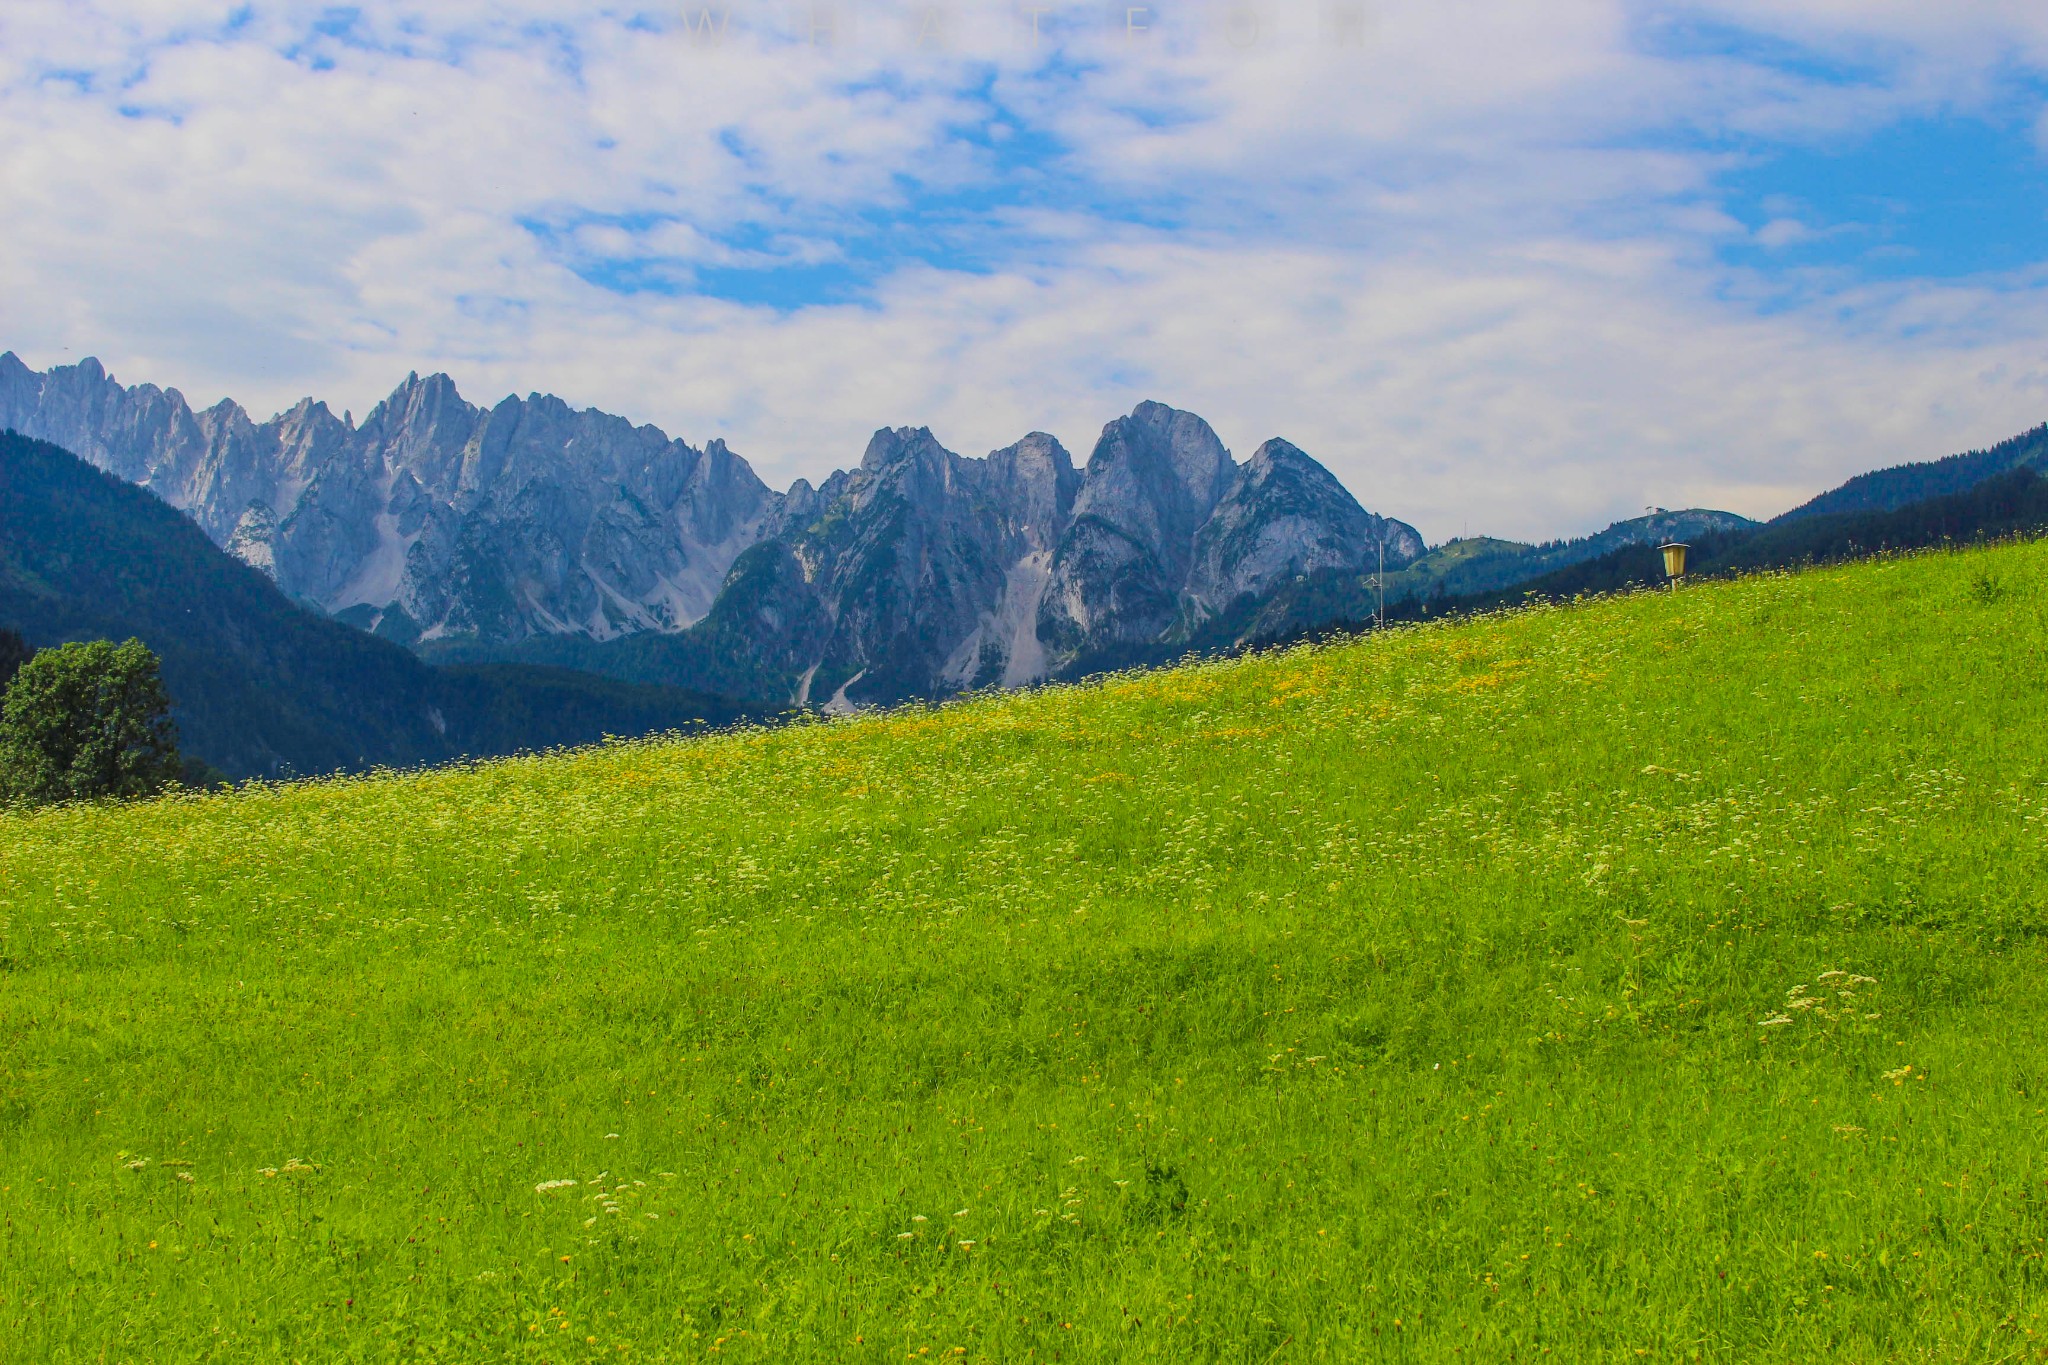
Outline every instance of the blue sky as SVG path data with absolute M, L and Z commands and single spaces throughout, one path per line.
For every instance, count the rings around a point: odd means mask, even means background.
M 1141 7 L 1045 6 L 1036 43 L 1015 4 L 787 0 L 733 7 L 708 40 L 703 9 L 494 0 L 319 5 L 17 0 L 0 13 L 0 344 L 43 366 L 97 353 L 120 376 L 272 411 L 309 392 L 361 412 L 408 371 L 448 370 L 474 401 L 538 389 L 656 423 L 694 443 L 723 436 L 775 483 L 853 462 L 874 426 L 919 423 L 971 454 L 1044 428 L 1084 458 L 1101 423 L 1148 397 L 1201 411 L 1240 453 L 1281 434 L 1326 461 L 1367 504 L 1444 537 L 1466 527 L 1534 537 L 1578 533 L 1655 502 L 1769 514 L 1861 468 L 1984 444 L 2048 418 L 2048 18 L 1996 0 L 1942 6 L 1823 0 L 1652 7 L 1613 0 L 1203 0 Z
M 1771 273 L 1827 268 L 1860 279 L 1954 278 L 2021 270 L 2048 258 L 2048 176 L 2031 120 L 1953 112 L 1908 118 L 1810 146 L 1747 146 L 1735 148 L 1742 161 L 1718 179 L 1727 211 L 1755 232 L 1774 222 L 1798 224 L 1802 230 L 1778 246 L 1732 241 L 1722 252 L 1730 263 Z M 2038 120 L 2040 107 L 2029 91 L 2025 111 Z

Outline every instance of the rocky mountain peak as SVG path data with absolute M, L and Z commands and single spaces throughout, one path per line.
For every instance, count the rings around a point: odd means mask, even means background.
M 1230 454 L 1209 424 L 1196 414 L 1149 400 L 1140 403 L 1123 422 L 1131 429 L 1144 433 L 1145 442 L 1164 454 L 1187 493 L 1191 506 L 1200 508 L 1204 515 L 1221 495 L 1236 469 Z
M 1237 468 L 1210 425 L 1199 417 L 1156 402 L 1144 402 L 1129 415 L 1106 424 L 1086 466 L 1072 509 L 1072 519 L 1055 552 L 1039 613 L 1038 632 L 1056 666 L 1095 657 L 1107 659 L 1164 635 L 1179 617 L 1179 603 L 1198 530 L 1206 522 Z
M 864 472 L 875 473 L 912 460 L 941 461 L 951 456 L 937 441 L 928 427 L 907 427 L 881 428 L 873 434 L 863 454 L 860 467 Z
M 1014 444 L 991 453 L 986 459 L 984 480 L 991 500 L 1007 510 L 1006 521 L 1010 533 L 1017 541 L 1019 554 L 1052 550 L 1069 523 L 1082 479 L 1066 449 L 1048 433 L 1033 432 Z
M 1262 596 L 1287 580 L 1328 570 L 1360 572 L 1377 567 L 1383 548 L 1388 569 L 1398 569 L 1423 554 L 1425 546 L 1414 528 L 1367 513 L 1327 469 L 1291 443 L 1277 437 L 1264 443 L 1239 472 L 1196 538 L 1186 589 L 1186 620 L 1196 623 L 1247 596 Z
M 1192 534 L 1211 511 L 1236 469 L 1229 453 L 1210 426 L 1198 416 L 1149 401 L 1139 404 L 1131 415 L 1107 423 L 1090 457 L 1074 510 L 1076 518 L 1093 518 L 1129 540 L 1174 577 L 1184 568 Z
M 1259 447 L 1244 467 L 1245 476 L 1255 481 L 1270 478 L 1276 470 L 1283 468 L 1299 471 L 1311 477 L 1310 466 L 1328 476 L 1320 465 L 1298 447 L 1283 438 L 1276 437 L 1268 440 Z

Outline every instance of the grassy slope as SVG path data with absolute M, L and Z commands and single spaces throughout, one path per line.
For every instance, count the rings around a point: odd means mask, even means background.
M 2048 970 L 2048 735 L 2039 723 L 2048 646 L 2048 544 L 1755 578 L 844 724 L 0 822 L 0 1332 L 22 1359 L 202 1359 L 829 1360 L 1359 1359 L 1988 1359 L 2039 1343 L 2048 1284 Z

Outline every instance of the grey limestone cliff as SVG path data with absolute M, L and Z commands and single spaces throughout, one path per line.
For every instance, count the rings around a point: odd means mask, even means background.
M 1322 569 L 1404 564 L 1423 550 L 1413 528 L 1367 513 L 1322 466 L 1286 441 L 1270 441 L 1241 467 L 1201 417 L 1150 401 L 1105 426 L 1083 471 L 1054 437 L 1038 432 L 980 459 L 949 452 L 923 427 L 877 431 L 858 467 L 776 493 L 718 439 L 697 449 L 654 428 L 536 394 L 483 408 L 466 403 L 446 375 L 411 376 L 358 424 L 310 398 L 261 423 L 227 400 L 196 413 L 176 390 L 121 385 L 94 360 L 37 373 L 10 353 L 0 356 L 0 426 L 57 443 L 182 509 L 220 546 L 268 574 L 289 594 L 361 627 L 428 649 L 461 645 L 471 656 L 519 657 L 527 642 L 580 638 L 584 665 L 604 668 L 602 642 L 675 636 L 693 677 L 832 709 L 1022 684 L 1146 656 L 1230 606 Z
M 1426 549 L 1419 534 L 1408 525 L 1366 512 L 1326 469 L 1290 443 L 1276 438 L 1265 443 L 1237 474 L 1196 537 L 1184 598 L 1193 625 L 1247 596 L 1262 596 L 1284 581 L 1326 570 L 1364 571 L 1378 568 L 1399 569 L 1422 555 Z
M 1160 639 L 1174 625 L 1196 537 L 1236 472 L 1233 460 L 1208 424 L 1195 415 L 1149 401 L 1105 427 L 1090 458 L 1074 506 L 1072 522 L 1056 547 L 1037 629 L 1057 666 L 1116 653 Z

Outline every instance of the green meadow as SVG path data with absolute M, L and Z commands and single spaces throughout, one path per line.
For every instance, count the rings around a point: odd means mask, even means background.
M 1486 1361 L 2023 1360 L 2048 1348 L 2048 542 L 1648 592 L 934 709 L 404 774 L 0 817 L 0 1359 L 31 1361 Z

